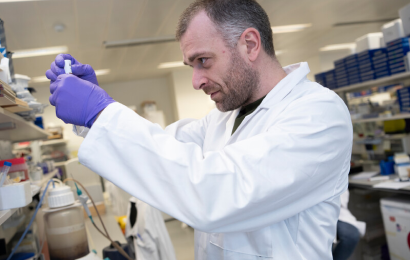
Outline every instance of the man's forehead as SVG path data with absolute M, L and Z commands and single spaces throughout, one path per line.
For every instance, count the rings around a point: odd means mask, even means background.
M 215 48 L 216 44 L 222 41 L 222 37 L 218 32 L 213 22 L 209 18 L 204 11 L 201 11 L 193 18 L 186 31 L 181 38 L 180 43 L 180 47 L 183 54 L 184 61 L 188 61 L 190 57 L 198 53 L 203 52 L 208 52 Z

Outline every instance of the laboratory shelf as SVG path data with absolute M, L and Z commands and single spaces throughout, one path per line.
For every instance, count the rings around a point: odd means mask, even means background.
M 41 185 L 42 186 L 45 184 L 58 173 L 58 168 L 50 173 L 46 174 L 41 181 L 33 182 L 33 184 L 39 187 L 39 189 L 35 189 L 33 196 L 39 193 L 41 189 Z M 0 211 L 0 225 L 1 225 L 10 217 L 16 212 L 18 208 L 16 208 L 12 209 L 4 210 Z
M 46 139 L 50 134 L 45 131 L 32 123 L 33 122 L 28 122 L 21 117 L 17 115 L 5 110 L 0 107 L 0 139 L 5 140 L 9 140 L 13 142 L 32 141 L 30 140 Z M 1 124 L 10 123 L 10 122 L 15 124 L 15 128 L 7 129 L 2 129 Z
M 53 139 L 55 140 L 50 140 L 44 141 L 39 145 L 41 146 L 47 146 L 56 145 L 67 144 L 68 140 L 64 139 Z
M 13 209 L 5 210 L 0 211 L 0 225 L 1 225 L 10 217 L 17 211 L 17 208 Z
M 352 123 L 361 123 L 370 122 L 387 121 L 401 119 L 403 119 L 410 118 L 410 113 L 403 113 L 392 116 L 386 117 L 366 118 L 368 119 L 354 119 L 353 118 Z
M 397 74 L 391 76 L 378 79 L 364 82 L 344 87 L 335 89 L 334 90 L 336 93 L 349 92 L 357 91 L 379 86 L 385 86 L 389 84 L 396 83 L 401 80 L 410 79 L 410 72 L 406 72 Z

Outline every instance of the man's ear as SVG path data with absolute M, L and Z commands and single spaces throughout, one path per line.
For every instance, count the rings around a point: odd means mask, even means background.
M 242 34 L 240 38 L 239 43 L 241 46 L 241 48 L 248 59 L 248 60 L 252 62 L 256 60 L 259 55 L 261 51 L 261 40 L 259 32 L 254 28 L 247 28 Z

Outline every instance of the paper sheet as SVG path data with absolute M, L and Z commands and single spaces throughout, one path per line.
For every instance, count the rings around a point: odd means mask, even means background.
M 354 175 L 352 175 L 351 179 L 356 180 L 364 179 L 368 179 L 374 176 L 380 174 L 377 172 L 362 172 Z
M 405 187 L 410 186 L 410 182 L 403 182 L 389 181 L 387 182 L 383 182 L 373 185 L 374 188 L 381 188 L 390 189 L 394 189 L 396 190 L 401 189 Z

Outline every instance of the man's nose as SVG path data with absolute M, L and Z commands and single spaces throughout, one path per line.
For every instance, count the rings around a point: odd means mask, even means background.
M 193 73 L 192 82 L 193 86 L 195 90 L 200 90 L 208 83 L 208 79 L 206 78 L 204 74 L 199 71 L 194 69 Z

